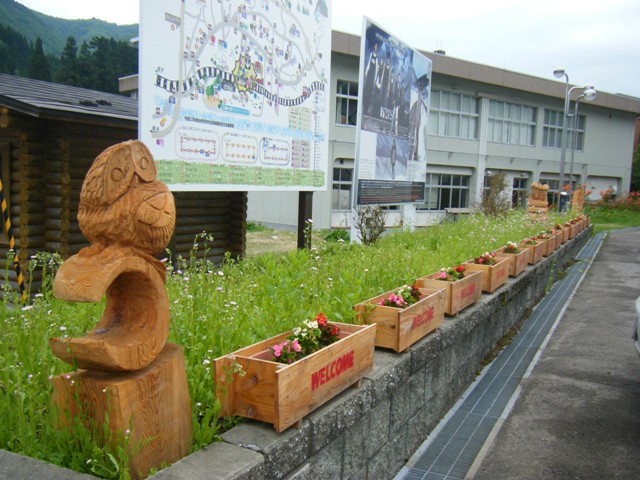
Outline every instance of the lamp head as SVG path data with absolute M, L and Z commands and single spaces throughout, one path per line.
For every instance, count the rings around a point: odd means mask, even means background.
M 585 89 L 584 94 L 584 99 L 587 101 L 591 101 L 595 99 L 597 94 L 596 89 L 592 86 L 590 86 Z
M 566 75 L 565 70 L 562 68 L 558 68 L 554 70 L 553 73 L 556 78 L 560 78 Z

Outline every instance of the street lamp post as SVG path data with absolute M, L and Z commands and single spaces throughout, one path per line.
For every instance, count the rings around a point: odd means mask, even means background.
M 572 122 L 573 130 L 572 135 L 571 150 L 570 173 L 569 180 L 570 190 L 573 191 L 573 171 L 575 150 L 577 149 L 577 144 L 578 134 L 577 130 L 579 125 L 579 118 L 578 114 L 579 108 L 579 104 L 581 100 L 590 101 L 594 100 L 596 96 L 596 89 L 592 86 L 579 87 L 583 88 L 584 92 L 576 98 L 574 112 L 571 116 L 573 117 Z
M 565 77 L 565 91 L 564 108 L 562 122 L 561 156 L 559 172 L 559 193 L 561 193 L 564 182 L 564 174 L 566 153 L 567 137 L 567 119 L 569 99 L 569 77 L 563 68 L 555 69 L 553 73 L 556 78 L 560 78 Z M 562 202 L 558 201 L 558 209 L 560 210 Z

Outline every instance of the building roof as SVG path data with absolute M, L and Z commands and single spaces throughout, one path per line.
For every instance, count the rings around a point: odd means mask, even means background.
M 134 128 L 137 124 L 138 108 L 137 101 L 127 96 L 118 95 L 82 88 L 3 74 L 0 74 L 0 106 L 12 109 L 33 117 L 99 124 L 108 124 Z
M 467 61 L 444 55 L 423 51 L 422 53 L 432 60 L 434 73 L 517 90 L 563 99 L 565 95 L 565 82 L 547 79 Z M 588 102 L 592 105 L 640 114 L 640 98 L 603 92 L 598 90 L 596 100 Z M 355 56 L 360 56 L 360 36 L 332 30 L 332 52 Z

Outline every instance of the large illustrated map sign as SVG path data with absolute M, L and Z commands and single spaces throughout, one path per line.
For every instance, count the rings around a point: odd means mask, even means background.
M 328 147 L 329 82 L 331 46 L 330 0 L 141 0 L 140 43 L 140 137 L 150 148 L 157 162 L 159 179 L 175 191 L 230 190 L 326 190 Z

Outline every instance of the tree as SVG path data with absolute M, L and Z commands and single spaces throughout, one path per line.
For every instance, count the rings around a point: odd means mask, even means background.
M 640 142 L 636 148 L 634 154 L 632 164 L 631 181 L 630 190 L 635 192 L 640 191 Z
M 48 81 L 52 81 L 51 70 L 48 61 L 44 53 L 42 39 L 38 37 L 30 60 L 28 72 L 28 77 L 34 79 Z
M 57 82 L 68 85 L 77 86 L 82 86 L 82 79 L 80 73 L 78 57 L 78 49 L 75 37 L 71 35 L 67 39 L 63 52 L 60 57 L 60 68 L 55 76 L 56 83 Z
M 505 174 L 500 172 L 489 175 L 489 185 L 484 193 L 481 208 L 484 213 L 493 216 L 500 216 L 506 214 L 511 208 L 511 201 L 509 193 L 511 187 Z
M 32 48 L 27 39 L 20 33 L 8 26 L 0 25 L 0 73 L 6 73 L 12 75 L 23 75 L 28 69 L 29 60 L 32 52 Z

